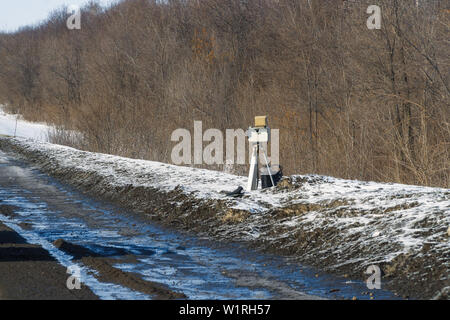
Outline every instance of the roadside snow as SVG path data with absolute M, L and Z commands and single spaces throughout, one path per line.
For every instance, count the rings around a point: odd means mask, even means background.
M 385 238 L 402 244 L 406 252 L 412 246 L 420 246 L 425 239 L 414 235 L 424 230 L 414 226 L 427 219 L 434 219 L 434 212 L 443 212 L 442 228 L 446 231 L 450 223 L 450 189 L 433 188 L 407 185 L 354 181 L 318 176 L 291 176 L 293 182 L 302 181 L 301 187 L 291 191 L 285 190 L 260 190 L 249 193 L 242 199 L 229 199 L 221 191 L 231 191 L 238 186 L 245 186 L 247 178 L 217 171 L 178 166 L 157 162 L 132 159 L 109 155 L 86 152 L 63 146 L 17 138 L 17 142 L 29 150 L 42 152 L 54 159 L 61 167 L 74 168 L 87 172 L 94 172 L 108 179 L 109 183 L 114 186 L 150 187 L 170 191 L 176 188 L 181 189 L 184 193 L 196 198 L 210 200 L 226 200 L 230 208 L 262 214 L 273 209 L 302 204 L 317 205 L 300 218 L 296 215 L 283 223 L 289 227 L 306 221 L 318 223 L 323 219 L 330 223 L 342 225 L 359 225 L 363 226 L 378 225 L 377 229 L 371 227 L 369 236 Z M 341 217 L 336 216 L 330 219 L 330 211 L 340 209 L 343 213 Z M 429 235 L 426 241 L 431 241 L 436 235 Z M 448 240 L 443 245 L 450 248 Z M 357 232 L 354 228 L 347 230 Z
M 0 105 L 0 135 L 14 136 L 33 139 L 43 141 L 48 141 L 48 134 L 49 126 L 45 124 L 28 122 L 28 121 L 21 120 L 20 115 L 13 115 L 5 113 L 2 108 L 2 105 Z M 17 128 L 16 125 L 16 119 L 17 121 Z

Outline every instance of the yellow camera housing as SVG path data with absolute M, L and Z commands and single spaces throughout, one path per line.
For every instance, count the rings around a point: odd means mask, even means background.
M 258 128 L 264 128 L 268 126 L 267 119 L 268 121 L 268 117 L 266 116 L 256 116 L 255 119 L 255 127 Z

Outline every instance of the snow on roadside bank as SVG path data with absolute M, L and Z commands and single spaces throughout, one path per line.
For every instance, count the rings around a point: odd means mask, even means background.
M 447 230 L 450 225 L 450 189 L 446 189 L 345 180 L 319 176 L 293 176 L 286 179 L 275 189 L 253 192 L 240 199 L 228 199 L 219 191 L 226 190 L 230 191 L 245 184 L 246 178 L 214 171 L 183 167 L 148 161 L 128 159 L 115 156 L 85 152 L 70 148 L 26 139 L 9 139 L 1 138 L 0 147 L 8 146 L 39 164 L 46 163 L 47 171 L 74 172 L 80 177 L 80 185 L 85 183 L 87 188 L 94 188 L 92 181 L 111 192 L 115 190 L 119 193 L 138 188 L 151 190 L 145 198 L 150 204 L 155 190 L 183 195 L 182 197 L 165 197 L 163 202 L 155 204 L 161 208 L 160 219 L 165 220 L 171 213 L 180 222 L 224 240 L 239 240 L 246 241 L 259 248 L 299 257 L 304 261 L 331 271 L 341 271 L 351 275 L 361 275 L 369 265 L 380 265 L 385 275 L 402 284 L 406 291 L 419 296 L 428 297 L 448 285 L 450 246 Z M 201 215 L 195 206 L 201 207 L 204 202 L 211 208 Z M 215 206 L 215 202 L 225 203 L 225 207 Z
M 2 105 L 0 105 L 0 135 L 15 136 L 33 139 L 43 141 L 48 141 L 48 132 L 50 127 L 45 124 L 28 122 L 28 121 L 21 120 L 20 115 L 14 115 L 5 113 L 2 108 Z M 16 124 L 16 119 L 17 121 L 17 127 Z

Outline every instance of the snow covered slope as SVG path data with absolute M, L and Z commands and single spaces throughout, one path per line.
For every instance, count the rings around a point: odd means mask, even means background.
M 19 137 L 29 138 L 44 141 L 48 141 L 48 133 L 49 127 L 45 124 L 34 123 L 26 121 L 20 119 L 20 115 L 16 115 L 6 114 L 3 110 L 0 104 L 0 135 L 14 136 L 15 135 Z M 17 127 L 16 124 L 16 119 L 17 121 Z
M 450 247 L 448 229 L 450 225 L 450 189 L 431 188 L 416 186 L 345 180 L 321 176 L 293 176 L 284 178 L 277 188 L 252 192 L 239 199 L 227 198 L 221 191 L 229 191 L 246 184 L 246 178 L 219 172 L 86 152 L 66 147 L 24 139 L 12 139 L 0 138 L 0 148 L 21 154 L 47 172 L 81 189 L 117 202 L 164 223 L 223 240 L 244 241 L 259 249 L 292 256 L 312 265 L 318 266 L 327 271 L 364 279 L 368 277 L 364 273 L 369 265 L 379 265 L 383 271 L 385 284 L 404 294 L 419 297 L 431 297 L 445 287 L 449 287 Z

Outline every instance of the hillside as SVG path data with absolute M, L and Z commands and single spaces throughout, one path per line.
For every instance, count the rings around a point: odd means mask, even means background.
M 0 35 L 0 104 L 6 104 L 10 112 L 22 114 L 26 120 L 46 122 L 81 134 L 80 142 L 56 136 L 54 141 L 89 151 L 170 163 L 170 153 L 175 144 L 170 141 L 171 134 L 180 127 L 192 131 L 194 121 L 202 121 L 204 130 L 214 128 L 221 130 L 247 128 L 257 115 L 268 115 L 271 128 L 280 130 L 280 153 L 285 174 L 318 174 L 350 179 L 410 184 L 450 188 L 450 105 L 450 60 L 448 42 L 450 20 L 448 0 L 406 1 L 378 0 L 382 15 L 381 29 L 374 30 L 367 28 L 369 1 L 291 0 L 185 0 L 181 1 L 123 0 L 105 9 L 93 4 L 81 9 L 81 29 L 69 30 L 67 26 L 68 15 L 65 9 L 58 9 L 39 25 Z M 247 166 L 235 167 L 235 173 L 243 173 Z

